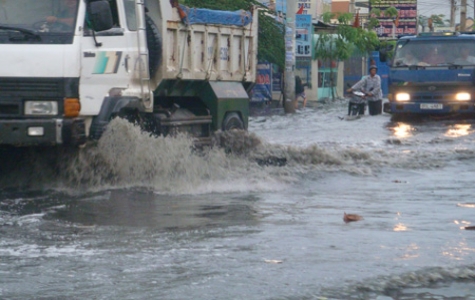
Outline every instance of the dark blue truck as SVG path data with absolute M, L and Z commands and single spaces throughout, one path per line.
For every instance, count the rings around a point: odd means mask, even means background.
M 384 111 L 393 115 L 394 118 L 412 115 L 475 115 L 475 34 L 443 33 L 420 34 L 416 36 L 406 36 L 398 39 L 392 61 L 390 65 L 388 102 L 384 104 Z

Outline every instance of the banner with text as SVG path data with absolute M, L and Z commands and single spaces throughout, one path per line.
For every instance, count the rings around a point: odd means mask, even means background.
M 377 17 L 380 22 L 380 27 L 374 28 L 379 38 L 397 38 L 398 35 L 409 34 L 417 34 L 417 0 L 401 0 L 397 1 L 389 0 L 381 0 L 381 1 L 370 6 L 370 11 L 375 8 L 380 9 L 381 11 L 381 15 Z M 384 15 L 384 11 L 390 7 L 395 7 L 398 11 L 398 18 L 390 18 Z M 393 27 L 393 25 L 398 25 Z
M 313 33 L 312 28 L 312 22 L 311 15 L 299 14 L 301 15 L 296 15 L 295 23 L 296 33 L 296 57 L 311 57 L 312 53 L 312 49 L 311 49 Z
M 251 95 L 251 102 L 263 102 L 272 100 L 272 84 L 271 80 L 272 76 L 272 65 L 269 63 L 259 63 L 257 66 L 257 74 L 256 83 L 252 90 Z

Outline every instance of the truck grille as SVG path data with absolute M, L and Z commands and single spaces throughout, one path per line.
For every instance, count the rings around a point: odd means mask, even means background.
M 20 113 L 20 108 L 18 104 L 6 104 L 0 103 L 0 115 L 8 115 L 10 116 L 15 115 L 19 115 Z
M 23 95 L 33 95 L 40 96 L 57 97 L 62 95 L 64 90 L 64 79 L 60 78 L 0 78 L 0 97 L 17 97 Z
M 423 101 L 451 101 L 455 99 L 455 94 L 444 94 L 442 95 L 416 95 L 412 96 L 413 101 L 414 100 Z
M 23 108 L 24 102 L 29 100 L 38 101 L 58 101 L 60 112 L 62 109 L 62 101 L 65 97 L 75 98 L 79 97 L 79 78 L 63 78 L 59 77 L 53 78 L 35 78 L 13 77 L 0 78 L 0 118 L 14 118 L 23 117 Z

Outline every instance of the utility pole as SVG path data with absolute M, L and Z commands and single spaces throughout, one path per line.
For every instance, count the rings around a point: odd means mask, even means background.
M 466 25 L 467 7 L 467 0 L 461 0 L 460 15 L 460 32 L 466 31 Z
M 297 6 L 297 0 L 286 0 L 287 6 L 286 18 L 285 23 L 285 68 L 284 75 L 285 79 L 284 98 L 284 109 L 285 113 L 295 113 L 295 104 L 296 99 L 295 94 L 295 37 L 296 34 L 295 29 L 295 21 Z
M 452 30 L 455 30 L 455 20 L 456 4 L 456 0 L 450 0 L 451 7 L 450 12 L 450 27 L 454 29 Z

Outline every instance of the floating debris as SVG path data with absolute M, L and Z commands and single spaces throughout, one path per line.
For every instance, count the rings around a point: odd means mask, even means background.
M 346 212 L 345 211 L 343 219 L 345 223 L 353 222 L 358 221 L 363 219 L 363 217 L 359 215 L 355 214 L 346 214 Z
M 407 181 L 398 180 L 394 180 L 391 182 L 396 183 L 407 183 Z

